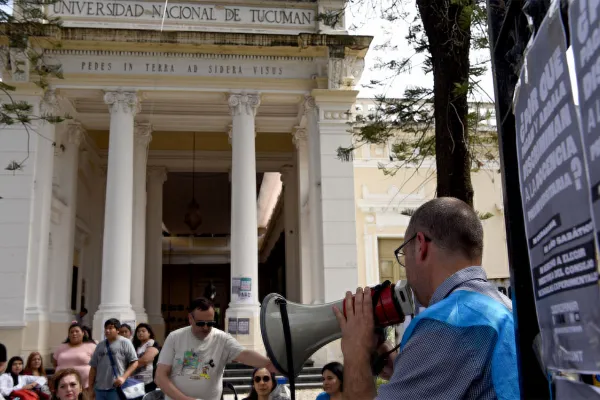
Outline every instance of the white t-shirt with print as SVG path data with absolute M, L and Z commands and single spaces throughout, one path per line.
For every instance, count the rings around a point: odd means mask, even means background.
M 223 375 L 226 364 L 232 362 L 244 349 L 231 335 L 213 327 L 208 336 L 203 340 L 197 339 L 193 334 L 190 326 L 170 332 L 160 353 L 158 363 L 172 366 L 170 378 L 174 385 L 184 394 L 195 399 L 208 400 L 219 400 L 221 396 Z

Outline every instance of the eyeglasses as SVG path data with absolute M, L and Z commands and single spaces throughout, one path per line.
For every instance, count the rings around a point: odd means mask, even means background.
M 404 249 L 406 245 L 416 238 L 418 233 L 415 233 L 414 235 L 407 240 L 400 246 L 394 251 L 395 258 L 402 267 L 405 267 L 403 260 L 405 256 Z M 424 234 L 424 238 L 426 242 L 430 242 L 433 240 Z
M 198 327 L 203 327 L 205 326 L 212 327 L 216 326 L 216 322 L 214 321 L 195 321 L 195 325 Z
M 267 376 L 262 376 L 262 381 L 265 383 L 270 382 L 271 378 L 270 376 L 266 375 Z M 256 383 L 260 383 L 261 379 L 261 377 L 259 376 L 255 376 L 254 378 L 254 382 Z

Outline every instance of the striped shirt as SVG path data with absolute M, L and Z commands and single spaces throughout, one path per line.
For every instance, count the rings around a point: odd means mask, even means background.
M 415 328 L 412 335 L 396 359 L 394 365 L 394 373 L 389 383 L 381 386 L 378 393 L 377 400 L 414 399 L 442 400 L 461 399 L 498 399 L 492 381 L 491 367 L 492 355 L 496 342 L 496 333 L 493 328 L 486 326 L 458 327 L 435 320 L 423 319 Z M 486 295 L 512 309 L 511 301 L 497 290 L 495 286 L 487 281 L 485 271 L 480 267 L 470 267 L 458 271 L 443 282 L 435 291 L 430 301 L 430 306 L 441 301 L 456 290 L 464 290 L 476 292 Z

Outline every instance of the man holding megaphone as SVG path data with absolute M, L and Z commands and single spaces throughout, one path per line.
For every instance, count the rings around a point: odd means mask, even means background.
M 377 349 L 374 337 L 375 321 L 371 288 L 359 288 L 354 296 L 348 291 L 343 310 L 336 306 L 334 311 L 342 331 L 342 350 L 344 357 L 344 398 L 355 400 L 392 399 L 519 399 L 516 351 L 511 301 L 490 284 L 481 266 L 483 249 L 483 229 L 477 214 L 466 203 L 454 198 L 437 198 L 426 203 L 417 209 L 410 220 L 403 245 L 395 252 L 400 265 L 404 261 L 408 283 L 419 303 L 427 307 L 412 320 L 403 336 L 398 355 L 389 358 L 394 371 L 389 383 L 381 386 L 377 395 L 372 375 L 371 355 Z

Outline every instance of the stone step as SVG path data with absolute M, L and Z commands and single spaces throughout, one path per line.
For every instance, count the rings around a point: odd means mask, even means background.
M 225 369 L 224 373 L 224 377 L 235 377 L 244 376 L 248 377 L 252 375 L 253 369 L 247 368 L 244 369 L 238 368 L 234 369 Z M 321 368 L 315 367 L 306 367 L 302 369 L 300 375 L 319 375 L 321 378 Z
M 322 375 L 305 374 L 301 374 L 296 378 L 296 382 L 309 383 L 317 383 L 321 386 L 322 379 Z M 222 379 L 226 382 L 234 384 L 234 385 L 239 384 L 250 384 L 251 380 L 251 375 L 246 376 L 226 377 Z M 282 378 L 282 376 L 278 376 L 278 378 Z
M 295 384 L 296 390 L 315 389 L 322 389 L 322 383 L 305 383 L 299 382 Z M 249 393 L 251 389 L 251 385 L 247 384 L 246 385 L 242 384 L 234 384 L 234 387 L 238 395 L 245 394 Z M 223 394 L 230 394 L 232 393 L 229 389 L 225 389 Z

